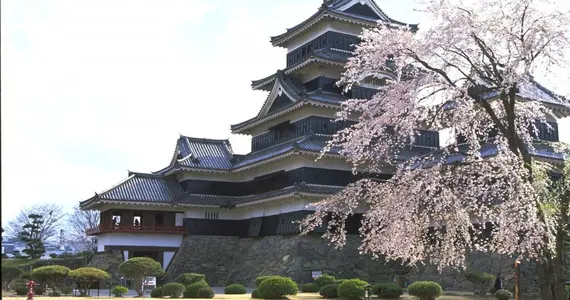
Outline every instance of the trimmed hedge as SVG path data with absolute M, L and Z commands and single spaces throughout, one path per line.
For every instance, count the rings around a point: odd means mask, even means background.
M 338 296 L 345 299 L 350 300 L 359 300 L 363 298 L 365 292 L 364 288 L 369 284 L 363 280 L 357 279 L 349 279 L 341 283 L 338 287 Z
M 169 283 L 165 285 L 164 284 L 163 292 L 163 296 L 169 296 L 172 298 L 180 298 L 183 294 L 185 290 L 185 286 L 181 283 L 173 282 L 174 283 Z
M 121 297 L 126 294 L 128 293 L 128 288 L 123 286 L 118 285 L 113 288 L 111 292 L 112 292 L 113 295 L 117 297 Z
M 495 298 L 498 300 L 509 300 L 513 295 L 510 291 L 503 289 L 498 289 L 494 294 Z
M 208 283 L 204 280 L 202 280 L 191 284 L 187 286 L 186 287 L 183 293 L 183 297 L 186 298 L 197 298 L 198 294 L 198 290 L 199 290 L 203 288 L 209 287 Z
M 259 299 L 261 299 L 264 297 L 262 297 L 257 289 L 255 289 L 252 291 L 251 298 Z
M 324 286 L 327 285 L 335 283 L 335 277 L 330 275 L 324 274 L 315 279 L 315 283 L 317 284 L 319 288 Z
M 24 296 L 27 295 L 28 289 L 25 287 L 20 286 L 15 288 L 16 295 L 20 296 Z
M 348 279 L 336 279 L 334 282 L 334 283 L 339 285 L 343 282 L 347 280 Z
M 10 266 L 2 266 L 1 269 L 2 288 L 7 291 L 10 284 L 13 280 L 17 279 L 22 275 L 23 271 L 20 269 L 16 267 Z
M 420 281 L 412 283 L 408 288 L 409 295 L 414 296 L 421 300 L 434 300 L 442 295 L 443 291 L 441 287 L 438 283 L 431 281 Z
M 282 299 L 289 295 L 296 295 L 298 291 L 298 286 L 291 278 L 278 276 L 273 276 L 266 279 L 261 282 L 258 288 L 259 294 L 265 299 Z
M 212 288 L 210 287 L 202 287 L 204 288 L 200 288 L 197 293 L 197 298 L 214 298 L 215 294 Z
M 395 299 L 400 297 L 403 293 L 403 289 L 399 286 L 393 283 L 379 283 L 372 286 L 372 294 L 376 295 L 380 298 L 385 299 Z
M 274 276 L 271 275 L 267 276 L 260 276 L 255 279 L 255 286 L 258 288 L 262 281 L 263 281 L 268 278 L 272 277 Z
M 311 293 L 315 293 L 320 291 L 319 286 L 315 283 L 306 283 L 301 286 L 301 290 L 302 292 Z
M 187 286 L 196 282 L 201 281 L 206 281 L 206 278 L 204 274 L 190 273 L 183 273 L 175 278 L 175 282 L 183 284 L 185 286 Z
M 335 283 L 327 285 L 326 285 L 320 288 L 319 293 L 323 298 L 328 298 L 330 299 L 339 297 L 338 296 L 338 288 L 339 284 Z
M 161 298 L 163 297 L 163 293 L 164 287 L 162 286 L 158 286 L 160 287 L 157 287 L 151 291 L 150 296 L 152 298 Z
M 246 294 L 247 292 L 247 290 L 243 285 L 239 284 L 231 284 L 224 288 L 224 294 Z

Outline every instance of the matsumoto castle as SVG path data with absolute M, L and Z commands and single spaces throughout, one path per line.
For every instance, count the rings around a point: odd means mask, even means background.
M 110 188 L 80 203 L 82 210 L 100 210 L 100 226 L 88 230 L 88 234 L 97 236 L 99 255 L 112 252 L 122 254 L 122 260 L 138 256 L 151 257 L 162 263 L 168 274 L 195 271 L 214 275 L 207 275 L 210 280 L 220 269 L 232 268 L 233 263 L 221 266 L 222 257 L 207 256 L 203 251 L 218 251 L 215 240 L 235 241 L 236 245 L 243 245 L 247 241 L 261 245 L 249 248 L 247 255 L 260 250 L 265 239 L 311 239 L 298 236 L 298 225 L 292 223 L 311 213 L 305 206 L 339 191 L 347 184 L 360 178 L 352 174 L 351 167 L 334 148 L 316 161 L 326 143 L 338 130 L 355 123 L 356 119 L 344 123 L 334 122 L 335 112 L 339 110 L 341 102 L 351 98 L 368 98 L 383 88 L 389 78 L 367 78 L 345 94 L 336 84 L 363 28 L 372 28 L 378 21 L 390 25 L 406 25 L 417 31 L 417 25 L 403 23 L 391 18 L 372 0 L 325 0 L 320 8 L 309 18 L 279 35 L 271 37 L 272 46 L 287 48 L 286 68 L 252 81 L 251 88 L 268 92 L 266 100 L 255 117 L 230 126 L 232 133 L 251 135 L 251 152 L 244 155 L 234 153 L 228 140 L 203 139 L 184 136 L 179 136 L 169 163 L 162 169 L 149 174 L 130 172 L 127 178 Z M 559 117 L 570 116 L 570 109 L 557 99 L 553 93 L 537 84 L 519 96 L 527 98 L 531 97 L 549 104 Z M 324 262 L 304 263 L 305 267 L 297 271 L 283 267 L 275 272 L 294 277 L 310 278 L 311 270 L 323 270 L 333 274 L 341 272 L 328 265 L 326 257 Z M 424 131 L 411 147 L 418 155 L 438 148 L 440 144 L 438 132 Z M 558 142 L 558 129 L 554 119 L 551 124 L 555 129 L 548 131 L 544 125 L 538 138 Z M 347 233 L 357 234 L 360 216 L 356 214 L 347 223 Z M 198 267 L 172 266 L 178 256 L 189 257 Z M 545 149 L 537 151 L 534 155 L 547 159 L 560 159 L 559 155 Z M 191 244 L 197 241 L 208 241 L 210 249 L 198 249 Z M 294 259 L 297 252 L 277 257 L 278 262 Z M 279 244 L 266 251 L 277 251 L 285 244 Z M 389 178 L 391 174 L 377 174 L 381 178 Z M 251 274 L 251 278 L 270 274 Z

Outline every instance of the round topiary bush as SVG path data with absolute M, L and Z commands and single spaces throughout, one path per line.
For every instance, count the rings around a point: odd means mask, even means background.
M 200 288 L 197 292 L 197 298 L 214 298 L 215 294 L 212 288 L 210 287 L 202 287 L 204 288 Z
M 132 284 L 133 289 L 136 291 L 139 297 L 144 297 L 144 281 L 151 277 L 158 277 L 163 275 L 164 271 L 160 263 L 151 258 L 145 257 L 135 257 L 123 262 L 118 266 L 118 270 L 120 274 L 124 275 Z
M 175 282 L 183 284 L 185 286 L 187 286 L 196 282 L 201 281 L 205 281 L 206 279 L 205 275 L 204 274 L 190 273 L 183 273 L 175 278 Z
M 251 294 L 251 298 L 260 299 L 264 298 L 262 297 L 257 289 L 254 289 Z
M 380 298 L 385 299 L 395 299 L 400 297 L 403 293 L 403 289 L 399 286 L 393 283 L 379 283 L 372 286 L 372 294 L 376 295 Z
M 160 287 L 157 287 L 153 290 L 151 291 L 150 296 L 152 298 L 161 298 L 163 297 L 163 293 L 164 287 L 162 286 L 158 286 Z
M 231 284 L 224 288 L 224 294 L 246 294 L 247 292 L 247 290 L 243 285 L 239 284 Z
M 347 279 L 337 279 L 333 282 L 336 284 L 340 284 L 339 285 Z
M 338 296 L 345 299 L 350 300 L 358 300 L 364 297 L 364 288 L 369 284 L 363 280 L 357 279 L 350 279 L 342 282 L 338 287 Z
M 324 287 L 323 286 L 335 283 L 335 277 L 330 275 L 324 274 L 315 279 L 315 283 L 320 287 Z
M 101 269 L 89 267 L 83 267 L 85 268 L 80 268 L 73 270 L 69 272 L 68 277 L 74 280 L 79 290 L 81 296 L 86 296 L 92 286 L 96 284 L 100 281 L 110 278 L 109 274 Z
M 183 293 L 183 297 L 186 298 L 197 298 L 199 289 L 209 287 L 208 283 L 204 280 L 202 280 L 191 284 L 187 286 L 186 287 Z
M 411 284 L 408 288 L 408 292 L 411 296 L 415 296 L 421 300 L 433 300 L 441 296 L 443 292 L 442 288 L 438 283 L 430 281 L 419 281 Z
M 29 290 L 25 287 L 20 286 L 15 288 L 16 295 L 21 296 L 25 296 Z
M 31 278 L 35 281 L 44 283 L 51 287 L 54 287 L 54 292 L 58 293 L 57 292 L 63 281 L 68 275 L 70 271 L 70 269 L 64 266 L 58 265 L 50 265 L 36 268 L 32 270 L 31 274 Z
M 113 288 L 111 292 L 116 297 L 122 297 L 122 296 L 127 294 L 128 292 L 128 288 L 123 286 L 118 285 Z
M 339 297 L 338 296 L 338 288 L 339 284 L 335 283 L 327 285 L 326 285 L 320 288 L 319 293 L 323 298 L 328 298 L 330 299 Z
M 514 295 L 509 291 L 504 289 L 500 289 L 495 292 L 494 295 L 497 300 L 509 300 Z
M 13 280 L 17 279 L 22 275 L 23 271 L 20 269 L 16 267 L 7 266 L 7 267 L 2 266 L 1 269 L 2 288 L 5 290 L 8 290 L 10 284 Z
M 173 283 L 169 283 L 164 286 L 163 291 L 163 296 L 168 296 L 172 298 L 180 298 L 183 294 L 185 290 L 185 286 L 184 285 L 180 283 L 175 282 Z
M 34 287 L 34 295 L 40 296 L 44 294 L 45 292 L 44 287 L 42 285 L 38 285 Z
M 269 275 L 271 276 L 260 276 L 255 279 L 255 286 L 258 288 L 262 281 L 263 281 L 268 278 L 273 277 L 273 276 Z
M 315 283 L 306 283 L 302 285 L 301 290 L 302 292 L 309 293 L 315 293 L 320 291 L 319 286 Z
M 292 279 L 285 277 L 277 276 L 273 276 L 266 279 L 261 282 L 258 288 L 260 295 L 265 299 L 282 299 L 289 295 L 296 295 L 298 291 L 298 286 Z

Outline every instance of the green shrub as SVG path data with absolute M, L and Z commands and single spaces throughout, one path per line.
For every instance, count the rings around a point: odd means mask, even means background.
M 259 286 L 258 290 L 261 296 L 265 299 L 282 299 L 288 295 L 296 295 L 298 291 L 298 285 L 291 279 L 286 277 L 276 276 L 272 276 L 262 281 Z
M 433 300 L 441 296 L 443 292 L 442 288 L 438 283 L 430 281 L 419 281 L 411 284 L 408 288 L 408 292 L 411 296 L 415 296 L 421 300 Z
M 123 262 L 119 265 L 118 269 L 119 273 L 123 275 L 132 282 L 133 288 L 137 293 L 140 298 L 144 296 L 143 284 L 146 279 L 154 276 L 158 277 L 163 275 L 164 271 L 161 264 L 151 258 L 145 257 L 135 257 Z
M 160 287 L 157 287 L 151 291 L 150 296 L 152 298 L 161 298 L 163 297 L 163 293 L 164 287 L 162 286 L 158 286 Z
M 262 297 L 257 289 L 254 289 L 251 294 L 251 297 L 257 299 L 261 299 L 264 297 Z
M 187 286 L 196 282 L 201 281 L 205 281 L 206 279 L 205 275 L 201 274 L 193 273 L 185 273 L 176 277 L 175 282 L 183 284 L 185 286 Z
M 73 279 L 75 281 L 76 285 L 79 290 L 81 296 L 86 296 L 92 286 L 96 284 L 102 280 L 109 279 L 110 277 L 108 273 L 104 271 L 97 268 L 87 267 L 83 267 L 85 268 L 80 268 L 73 270 L 69 272 L 68 277 Z
M 197 298 L 198 294 L 198 290 L 202 288 L 209 287 L 208 283 L 204 280 L 202 280 L 191 284 L 187 286 L 186 287 L 183 293 L 183 297 L 186 298 Z
M 369 284 L 363 280 L 357 279 L 350 279 L 342 282 L 338 287 L 338 296 L 345 299 L 350 300 L 358 300 L 364 297 L 364 288 Z
M 7 266 L 7 267 L 2 266 L 1 268 L 1 272 L 2 286 L 3 290 L 8 290 L 10 283 L 14 280 L 19 278 L 23 272 L 22 270 L 16 267 Z
M 202 287 L 204 288 L 200 288 L 197 292 L 197 298 L 214 298 L 215 294 L 212 288 L 210 287 Z
M 315 279 L 315 283 L 317 284 L 319 288 L 329 284 L 331 284 L 335 283 L 335 277 L 330 275 L 324 274 Z
M 126 294 L 128 293 L 128 288 L 123 286 L 118 285 L 113 288 L 111 292 L 116 297 L 121 297 Z
M 385 299 L 395 299 L 400 297 L 403 293 L 403 289 L 399 286 L 397 284 L 391 283 L 379 283 L 372 286 L 372 294 L 376 295 L 380 298 Z
M 175 283 L 170 283 L 166 284 L 163 288 L 163 296 L 169 296 L 172 298 L 180 298 L 183 294 L 185 290 L 185 286 L 184 285 L 180 283 L 174 282 Z
M 491 285 L 495 277 L 494 275 L 489 273 L 478 271 L 472 271 L 465 273 L 464 277 L 476 287 L 475 295 L 485 296 Z
M 326 285 L 320 288 L 319 293 L 323 298 L 337 298 L 338 296 L 338 288 L 339 284 L 335 283 L 327 285 Z
M 34 287 L 34 295 L 38 295 L 39 296 L 43 295 L 45 292 L 44 287 L 42 285 L 38 285 Z
M 302 285 L 301 290 L 302 292 L 309 293 L 314 293 L 319 292 L 319 286 L 315 283 L 306 283 Z
M 60 290 L 62 295 L 68 296 L 73 294 L 73 286 L 69 285 L 65 285 L 60 288 Z
M 16 295 L 20 296 L 24 296 L 27 295 L 28 289 L 24 286 L 25 287 L 20 286 L 15 288 Z
M 268 278 L 272 277 L 274 277 L 270 275 L 268 276 L 260 276 L 255 279 L 255 286 L 258 287 L 261 283 L 263 281 Z
M 566 285 L 565 288 L 565 295 L 567 300 L 570 300 L 570 285 Z
M 30 280 L 31 278 L 31 272 L 27 271 L 25 271 L 19 276 L 19 280 L 20 279 Z
M 347 279 L 336 279 L 334 282 L 334 283 L 339 285 Z
M 246 294 L 247 292 L 246 288 L 243 285 L 239 284 L 231 284 L 224 288 L 224 294 Z
M 509 291 L 504 289 L 500 289 L 495 292 L 494 295 L 497 300 L 508 300 L 514 295 Z
M 57 292 L 59 287 L 62 283 L 64 279 L 69 275 L 70 269 L 64 266 L 58 265 L 51 265 L 49 266 L 39 267 L 32 270 L 31 277 L 34 281 L 38 281 L 48 285 L 54 288 L 54 292 Z

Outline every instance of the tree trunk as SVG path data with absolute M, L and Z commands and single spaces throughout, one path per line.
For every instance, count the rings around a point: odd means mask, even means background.
M 537 269 L 538 280 L 541 298 L 543 300 L 564 300 L 565 294 L 564 265 L 563 267 L 560 256 L 553 258 L 548 255 L 548 257 L 544 257 L 536 263 Z

